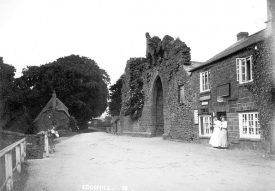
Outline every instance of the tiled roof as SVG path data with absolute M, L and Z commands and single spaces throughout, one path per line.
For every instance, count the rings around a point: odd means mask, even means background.
M 265 29 L 251 35 L 244 39 L 238 41 L 223 51 L 219 53 L 210 59 L 205 62 L 201 65 L 190 70 L 190 71 L 194 71 L 205 66 L 212 64 L 212 63 L 230 55 L 247 47 L 258 42 L 263 41 L 266 37 L 267 39 L 267 30 Z
M 55 109 L 55 110 L 60 111 L 64 111 L 68 117 L 70 116 L 68 110 L 68 108 L 64 105 L 66 104 L 64 104 L 57 98 L 55 97 L 57 96 L 52 96 L 52 97 L 46 105 L 38 115 L 35 119 L 34 122 L 38 120 L 39 120 L 39 119 L 44 112 L 48 111 L 53 110 L 53 106 L 55 105 Z M 53 103 L 55 102 L 55 104 Z

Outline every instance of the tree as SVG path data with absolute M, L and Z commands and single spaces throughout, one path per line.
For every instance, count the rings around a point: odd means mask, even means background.
M 110 90 L 110 94 L 109 109 L 111 116 L 116 116 L 120 115 L 121 105 L 122 100 L 121 97 L 121 92 L 123 81 L 124 76 L 122 75 L 116 82 L 116 83 L 111 86 L 109 90 Z
M 9 98 L 12 94 L 12 92 L 14 85 L 14 81 L 15 69 L 13 66 L 6 64 L 3 63 L 3 60 L 1 56 L 0 61 L 0 119 L 1 117 L 0 126 L 0 130 L 9 120 L 9 116 L 10 112 L 8 112 L 10 109 L 8 102 Z
M 33 119 L 35 118 L 49 100 L 54 89 L 56 92 L 58 97 L 69 109 L 70 114 L 76 119 L 80 128 L 87 128 L 87 122 L 93 118 L 101 115 L 105 110 L 107 106 L 108 92 L 108 85 L 110 80 L 108 74 L 102 69 L 100 69 L 95 61 L 86 57 L 81 57 L 77 55 L 72 55 L 70 56 L 60 58 L 53 62 L 40 66 L 31 66 L 23 70 L 23 76 L 16 80 L 16 84 L 24 98 L 23 102 Z
M 9 128 L 9 130 L 16 131 L 26 132 L 27 128 L 31 128 L 32 126 L 32 120 L 28 113 L 26 108 L 23 103 L 23 99 L 21 90 L 17 88 L 16 84 L 17 80 L 14 78 L 15 72 L 16 71 L 14 67 L 10 65 L 6 64 L 3 63 L 2 58 L 0 61 L 0 101 L 1 99 L 0 108 L 0 129 L 4 128 L 5 129 Z

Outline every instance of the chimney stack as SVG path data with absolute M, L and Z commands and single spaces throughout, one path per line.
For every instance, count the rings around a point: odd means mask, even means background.
M 271 5 L 272 5 L 270 0 L 267 0 L 267 21 L 266 21 L 268 29 L 270 26 L 271 28 L 272 16 L 272 9 Z
M 247 32 L 239 32 L 237 35 L 237 41 L 247 38 L 249 35 L 249 33 Z
M 0 63 L 3 63 L 3 57 L 0 57 Z
M 275 1 L 273 0 L 267 0 L 267 22 L 266 20 L 267 27 L 269 34 L 273 34 L 273 31 L 271 31 L 275 29 L 275 18 L 274 20 L 275 16 Z

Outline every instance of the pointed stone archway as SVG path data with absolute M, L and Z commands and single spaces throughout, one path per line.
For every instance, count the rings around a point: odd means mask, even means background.
M 157 76 L 154 84 L 153 91 L 153 95 L 152 112 L 153 126 L 153 130 L 152 135 L 155 136 L 162 136 L 164 133 L 164 124 L 163 103 L 164 98 L 163 93 L 163 88 L 161 80 L 159 76 Z

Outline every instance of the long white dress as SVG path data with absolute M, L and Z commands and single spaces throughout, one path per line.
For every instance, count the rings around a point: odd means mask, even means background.
M 225 148 L 228 147 L 227 132 L 227 121 L 222 121 L 221 124 L 221 128 L 220 135 L 219 140 L 220 138 L 220 147 L 221 147 Z
M 220 129 L 221 121 L 217 120 L 215 121 L 214 122 L 214 128 L 213 133 L 210 139 L 209 144 L 213 146 L 214 147 L 219 147 L 221 146 L 220 139 L 220 131 L 221 131 Z

